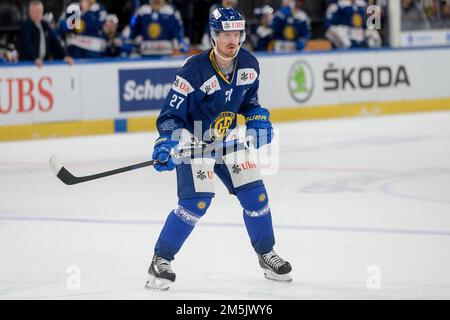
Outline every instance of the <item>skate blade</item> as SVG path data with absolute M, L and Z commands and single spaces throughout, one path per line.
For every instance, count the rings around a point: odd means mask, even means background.
M 165 279 L 157 278 L 154 276 L 153 275 L 149 275 L 147 282 L 146 280 L 145 288 L 148 289 L 159 290 L 163 291 L 167 291 L 170 287 L 171 284 L 173 284 L 173 282 L 169 280 Z
M 264 274 L 265 278 L 270 280 L 282 282 L 292 282 L 292 278 L 290 274 L 290 273 L 285 274 L 281 275 L 275 273 L 270 270 L 266 269 L 264 269 Z

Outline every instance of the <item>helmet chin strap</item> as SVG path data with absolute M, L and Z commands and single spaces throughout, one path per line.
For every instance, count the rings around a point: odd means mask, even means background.
M 214 53 L 222 59 L 228 61 L 233 60 L 238 55 L 241 45 L 239 45 L 235 55 L 233 57 L 229 58 L 224 57 L 220 54 L 219 53 L 217 49 L 217 46 L 213 45 L 213 47 Z
M 217 43 L 214 35 L 212 33 L 211 36 L 211 43 L 215 54 L 218 56 L 222 59 L 228 61 L 233 60 L 238 54 L 241 47 L 243 43 L 243 41 L 239 42 L 238 47 L 234 56 L 230 58 L 224 57 L 219 53 L 217 47 Z

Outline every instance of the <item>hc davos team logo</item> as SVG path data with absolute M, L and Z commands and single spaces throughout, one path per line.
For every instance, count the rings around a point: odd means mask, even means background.
M 210 128 L 210 136 L 212 140 L 213 141 L 217 139 L 219 140 L 224 138 L 228 130 L 233 123 L 234 120 L 236 115 L 232 112 L 223 112 L 211 123 Z
M 298 102 L 302 103 L 307 101 L 311 96 L 313 92 L 314 88 L 314 79 L 312 70 L 310 66 L 307 62 L 303 61 L 297 61 L 291 68 L 289 74 L 288 81 L 288 85 L 289 91 L 293 99 Z

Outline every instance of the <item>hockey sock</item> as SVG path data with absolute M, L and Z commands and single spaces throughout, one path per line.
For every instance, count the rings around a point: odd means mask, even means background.
M 211 198 L 192 198 L 190 199 L 183 199 L 178 202 L 179 205 L 177 209 L 171 211 L 161 232 L 155 247 L 155 254 L 167 260 L 173 260 L 175 255 L 181 248 L 183 244 L 192 231 L 200 217 L 205 214 L 211 202 Z
M 266 253 L 272 250 L 275 242 L 270 209 L 268 203 L 268 197 L 264 186 L 260 186 L 250 189 L 245 189 L 237 192 L 237 196 L 243 208 L 243 214 L 245 225 L 251 241 L 251 243 L 257 253 L 262 254 Z

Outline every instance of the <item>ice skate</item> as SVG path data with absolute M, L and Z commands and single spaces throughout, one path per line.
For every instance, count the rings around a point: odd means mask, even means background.
M 264 276 L 268 279 L 278 281 L 287 282 L 291 282 L 292 280 L 290 273 L 292 269 L 291 265 L 286 261 L 281 258 L 272 250 L 268 253 L 264 254 L 258 254 L 259 263 L 264 272 Z
M 171 284 L 175 282 L 176 277 L 175 273 L 171 269 L 170 261 L 158 256 L 154 255 L 153 259 L 148 271 L 148 279 L 146 282 L 145 287 L 149 289 L 168 290 Z

